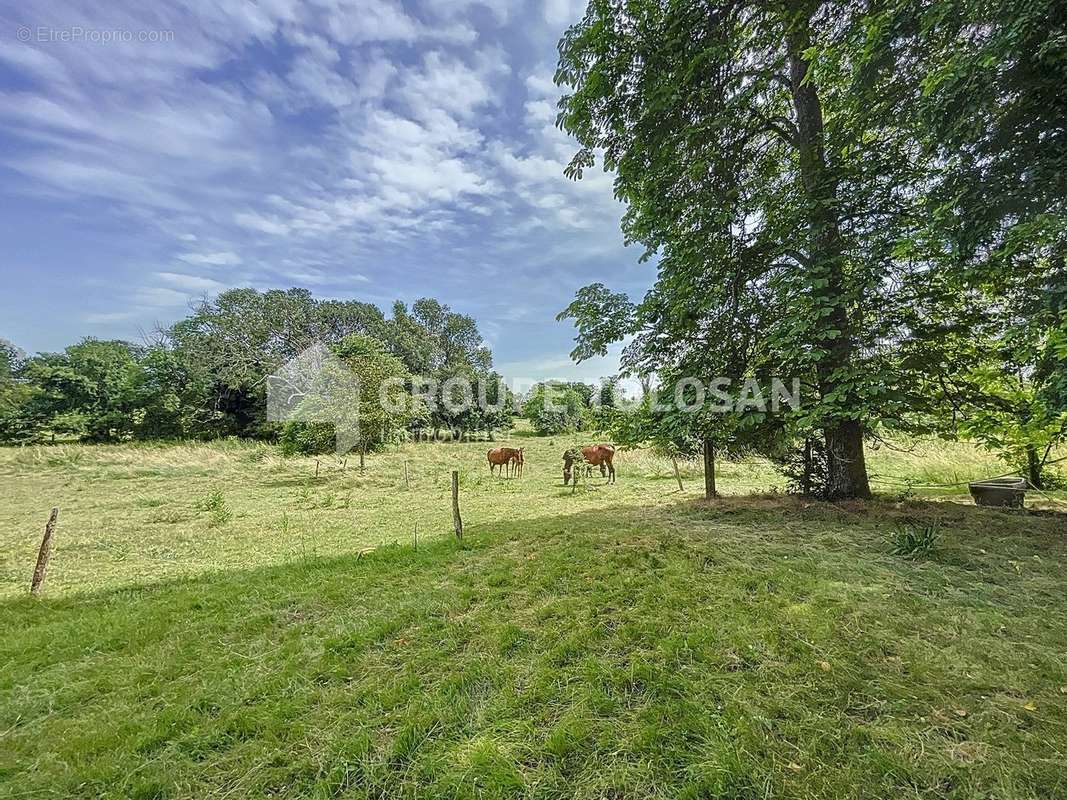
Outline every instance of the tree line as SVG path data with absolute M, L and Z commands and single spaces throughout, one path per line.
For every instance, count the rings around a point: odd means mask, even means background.
M 91 442 L 224 437 L 274 438 L 281 428 L 267 419 L 267 378 L 280 366 L 319 343 L 329 346 L 370 387 L 395 378 L 412 386 L 418 377 L 439 384 L 500 386 L 500 376 L 492 370 L 492 356 L 472 317 L 458 313 L 436 300 L 424 297 L 410 306 L 396 302 L 389 317 L 372 303 L 316 299 L 305 289 L 259 291 L 240 287 L 201 302 L 188 317 L 156 333 L 148 344 L 87 338 L 58 352 L 25 357 L 13 344 L 0 340 L 0 442 L 31 443 L 59 436 Z M 488 433 L 511 428 L 513 412 L 509 402 L 452 411 L 447 404 L 412 406 L 406 414 L 383 425 L 366 408 L 362 446 L 372 449 L 392 435 L 408 429 L 436 437 L 446 430 L 454 436 L 473 431 Z M 283 433 L 282 444 L 294 452 L 322 451 L 334 447 L 329 426 L 294 422 Z
M 886 0 L 834 3 L 805 0 L 632 0 L 595 0 L 562 39 L 556 82 L 565 88 L 558 121 L 581 145 L 566 171 L 575 180 L 598 162 L 615 175 L 615 193 L 626 205 L 622 231 L 659 264 L 656 283 L 638 303 L 600 284 L 585 286 L 560 316 L 576 323 L 576 360 L 604 353 L 612 342 L 626 341 L 623 368 L 670 391 L 680 378 L 800 378 L 805 391 L 803 408 L 788 414 L 643 412 L 620 420 L 619 437 L 655 440 L 680 451 L 721 447 L 756 448 L 792 465 L 806 489 L 830 498 L 870 496 L 864 443 L 889 431 L 978 437 L 1042 486 L 1046 466 L 1067 434 L 1067 19 L 1060 3 Z

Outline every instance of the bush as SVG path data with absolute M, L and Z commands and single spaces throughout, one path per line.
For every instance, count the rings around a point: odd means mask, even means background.
M 787 493 L 819 498 L 824 498 L 827 494 L 827 460 L 824 441 L 816 436 L 805 440 L 798 446 L 790 446 L 781 457 L 776 458 L 780 472 L 787 478 Z
M 315 455 L 327 453 L 334 451 L 336 446 L 335 431 L 333 424 L 329 423 L 317 423 L 297 421 L 290 421 L 285 424 L 279 439 L 279 446 L 283 455 L 291 456 L 296 455 Z

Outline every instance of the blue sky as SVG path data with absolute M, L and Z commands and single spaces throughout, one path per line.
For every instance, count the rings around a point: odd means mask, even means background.
M 85 335 L 140 340 L 144 332 L 182 317 L 196 299 L 230 286 L 307 287 L 318 296 L 367 300 L 388 309 L 393 300 L 433 296 L 478 319 L 500 369 L 514 377 L 595 377 L 615 371 L 614 357 L 573 367 L 567 358 L 573 331 L 553 318 L 581 285 L 598 280 L 638 296 L 652 279 L 652 266 L 638 264 L 639 248 L 624 248 L 610 177 L 596 171 L 574 184 L 561 173 L 576 146 L 554 126 L 558 91 L 552 83 L 558 37 L 585 7 L 575 0 L 394 2 L 390 0 L 93 2 L 0 4 L 0 229 L 4 245 L 0 261 L 0 335 L 28 351 L 58 349 Z

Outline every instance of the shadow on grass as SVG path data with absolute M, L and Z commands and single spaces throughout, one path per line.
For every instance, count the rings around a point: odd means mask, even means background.
M 657 787 L 677 785 L 696 796 L 756 797 L 765 789 L 811 797 L 876 796 L 934 793 L 949 780 L 965 795 L 993 779 L 1013 781 L 1020 794 L 1051 795 L 1059 784 L 1055 754 L 1064 746 L 1053 694 L 1039 701 L 1046 715 L 1034 715 L 1012 693 L 1015 686 L 1061 685 L 1060 635 L 1047 620 L 1067 612 L 1058 578 L 1067 562 L 1067 546 L 1057 533 L 1064 520 L 934 503 L 814 503 L 778 495 L 585 510 L 488 525 L 469 519 L 465 542 L 442 538 L 375 551 L 38 601 L 26 598 L 0 603 L 0 721 L 9 755 L 0 757 L 0 773 L 16 790 L 47 784 L 59 794 L 167 796 L 355 795 L 490 796 L 574 796 L 662 797 Z M 996 581 L 982 582 L 947 563 L 911 562 L 887 555 L 881 536 L 900 520 L 921 518 L 941 523 L 946 547 L 964 552 Z M 998 758 L 961 765 L 949 747 L 994 741 Z M 1025 648 L 998 631 L 1008 626 Z
M 647 507 L 638 502 L 568 514 L 548 515 L 513 521 L 482 524 L 467 518 L 463 543 L 446 534 L 424 534 L 416 550 L 411 543 L 384 544 L 369 550 L 332 556 L 317 555 L 257 568 L 213 571 L 190 577 L 130 584 L 114 588 L 72 593 L 59 598 L 41 597 L 8 598 L 0 602 L 0 631 L 23 610 L 29 613 L 28 623 L 38 611 L 48 608 L 81 611 L 120 600 L 166 596 L 169 591 L 189 592 L 210 599 L 220 589 L 266 587 L 298 574 L 304 582 L 335 571 L 344 571 L 350 579 L 373 580 L 376 574 L 393 575 L 410 571 L 412 575 L 436 569 L 443 560 L 487 551 L 508 541 L 527 540 L 533 546 L 545 530 L 611 539 L 611 531 L 661 527 L 675 531 L 679 525 L 687 526 L 690 538 L 712 537 L 721 528 L 738 535 L 747 532 L 757 537 L 783 535 L 782 546 L 795 546 L 799 529 L 856 533 L 857 541 L 868 542 L 898 525 L 931 524 L 943 527 L 952 542 L 977 546 L 1010 536 L 1051 556 L 1067 556 L 1067 513 L 980 508 L 954 503 L 914 500 L 901 503 L 883 499 L 830 503 L 782 494 L 723 496 L 712 500 L 688 498 L 666 506 Z M 583 494 L 611 489 L 606 481 L 592 480 L 579 484 L 577 490 L 558 481 L 553 486 L 559 499 L 580 502 Z M 316 485 L 327 481 L 311 479 L 285 479 L 262 484 L 276 487 Z

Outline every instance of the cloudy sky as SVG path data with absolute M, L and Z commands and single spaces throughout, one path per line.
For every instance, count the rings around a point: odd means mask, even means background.
M 28 351 L 58 349 L 84 335 L 140 339 L 143 332 L 183 316 L 192 301 L 229 286 L 308 287 L 318 296 L 367 300 L 388 309 L 393 300 L 433 296 L 477 318 L 502 371 L 521 376 L 597 377 L 613 371 L 613 359 L 570 367 L 571 327 L 553 320 L 580 285 L 599 280 L 638 296 L 653 277 L 636 247 L 624 248 L 610 178 L 598 172 L 572 184 L 561 173 L 575 146 L 554 126 L 556 41 L 585 6 L 577 0 L 313 0 L 220 0 L 55 3 L 0 3 L 0 287 L 0 334 Z

